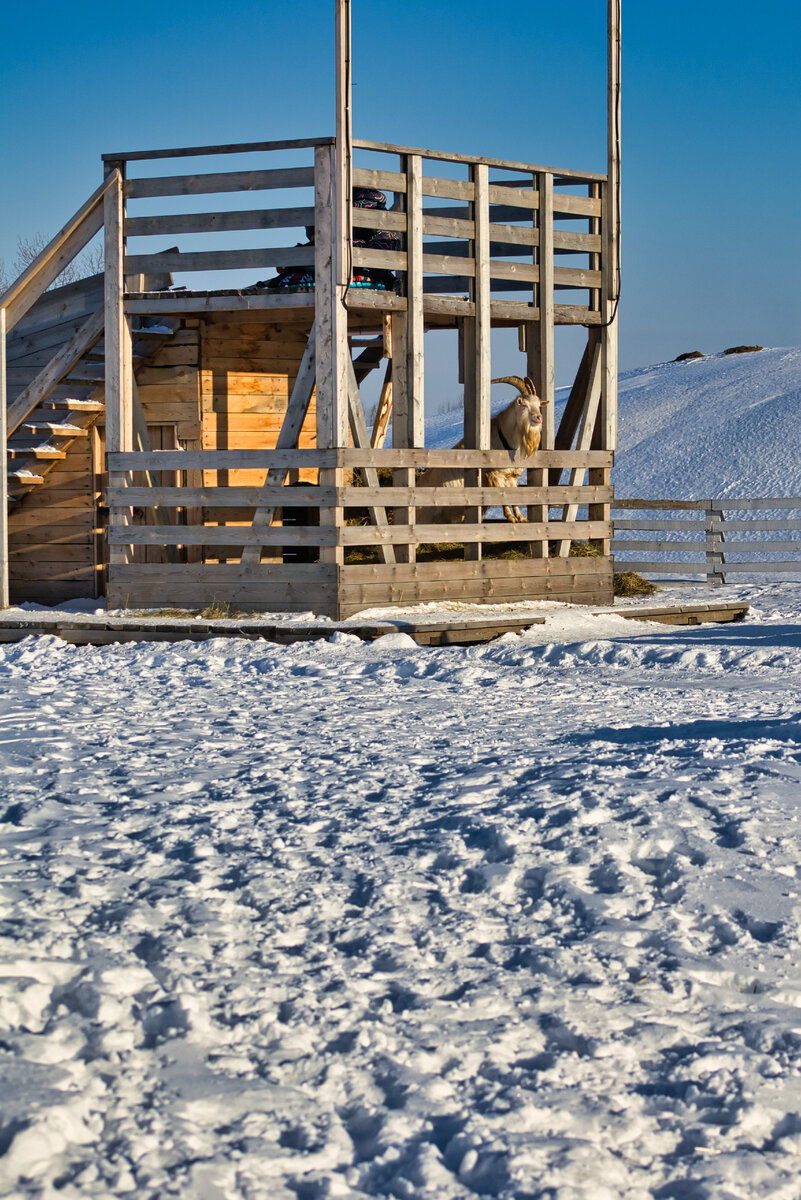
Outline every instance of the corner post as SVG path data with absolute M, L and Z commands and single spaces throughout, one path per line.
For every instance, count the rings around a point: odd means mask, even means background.
M 124 310 L 124 259 L 125 253 L 124 220 L 125 215 L 123 162 L 107 165 L 106 173 L 113 180 L 104 197 L 104 274 L 106 453 L 131 452 L 134 448 L 132 353 L 130 328 Z M 109 562 L 111 566 L 129 561 L 129 547 L 111 544 L 109 548 Z M 109 530 L 129 524 L 128 509 L 109 510 Z M 109 476 L 109 487 L 114 488 L 126 486 L 125 473 L 111 472 Z
M 620 291 L 620 219 L 621 98 L 620 79 L 621 47 L 621 0 L 607 0 L 608 62 L 607 111 L 607 180 L 604 186 L 602 208 L 603 248 L 601 310 L 603 319 L 602 366 L 601 449 L 615 450 L 617 433 L 618 341 L 618 306 Z

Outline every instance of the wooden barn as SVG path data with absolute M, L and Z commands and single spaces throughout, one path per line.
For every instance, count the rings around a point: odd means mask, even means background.
M 350 133 L 348 9 L 342 0 L 338 7 L 338 116 L 336 137 L 106 154 L 102 184 L 0 301 L 0 377 L 8 456 L 1 482 L 8 495 L 7 529 L 2 532 L 4 603 L 106 595 L 108 607 L 147 608 L 223 606 L 244 610 L 309 611 L 340 618 L 367 607 L 445 600 L 498 601 L 543 598 L 589 603 L 612 601 L 610 501 L 616 415 L 619 184 L 618 26 L 615 0 L 610 0 L 609 163 L 607 174 L 357 140 Z M 490 446 L 490 384 L 509 364 L 492 362 L 491 330 L 514 328 L 545 409 L 541 448 L 528 459 Z M 458 376 L 464 388 L 464 442 L 458 450 L 425 446 L 425 350 L 440 330 L 458 333 Z M 566 324 L 586 328 L 586 347 L 559 427 L 553 421 L 555 328 Z M 51 287 L 63 269 L 102 230 L 105 272 L 63 287 Z M 422 468 L 459 468 L 464 486 L 445 489 L 418 484 Z M 490 488 L 481 471 L 512 464 L 526 471 L 517 488 Z M 422 524 L 415 512 L 445 502 L 465 513 L 460 523 Z M 368 424 L 361 392 L 373 372 L 380 381 L 378 411 Z M 522 505 L 528 520 L 513 524 L 486 514 L 488 505 Z M 381 192 L 386 202 L 354 211 L 357 188 Z M 579 557 L 568 554 L 574 541 L 592 541 L 599 554 Z

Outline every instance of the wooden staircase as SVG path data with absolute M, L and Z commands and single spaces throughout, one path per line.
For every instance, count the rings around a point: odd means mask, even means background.
M 77 439 L 88 438 L 92 426 L 105 411 L 104 398 L 105 368 L 102 341 L 86 351 L 73 365 L 66 365 L 63 376 L 56 369 L 48 379 L 48 393 L 9 437 L 7 444 L 9 505 L 16 508 L 28 494 L 40 487 L 49 471 L 65 458 L 70 447 Z M 135 329 L 133 333 L 133 354 L 134 372 L 150 363 L 163 346 L 169 342 L 181 323 L 160 321 L 156 327 Z

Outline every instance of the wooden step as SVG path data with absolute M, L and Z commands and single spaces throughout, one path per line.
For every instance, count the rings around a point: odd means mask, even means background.
M 13 469 L 8 471 L 8 483 L 9 487 L 26 487 L 38 485 L 44 483 L 44 477 L 22 469 Z
M 89 432 L 87 428 L 78 425 L 52 422 L 39 422 L 35 423 L 26 423 L 21 427 L 33 435 L 49 438 L 54 437 L 65 438 L 88 437 Z
M 105 363 L 80 363 L 72 370 L 68 374 L 65 378 L 65 382 L 78 383 L 105 383 Z
M 14 459 L 61 460 L 66 458 L 66 451 L 45 445 L 27 446 L 18 446 L 8 445 L 7 450 L 9 458 Z
M 105 408 L 104 402 L 97 400 L 86 400 L 71 398 L 73 399 L 50 400 L 44 401 L 38 406 L 44 410 L 54 410 L 67 411 L 71 413 L 84 413 L 91 414 L 103 412 Z

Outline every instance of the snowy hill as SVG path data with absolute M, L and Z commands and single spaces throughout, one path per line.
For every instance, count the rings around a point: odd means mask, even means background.
M 621 373 L 619 389 L 619 440 L 614 478 L 617 495 L 632 497 L 672 497 L 689 499 L 728 496 L 801 496 L 801 346 L 734 355 L 719 354 L 681 362 L 671 362 Z M 461 435 L 461 412 L 449 412 L 427 423 L 427 443 L 433 446 L 453 445 Z M 510 401 L 513 389 L 500 387 L 492 411 L 497 411 Z M 569 391 L 565 387 L 557 392 L 557 423 Z

